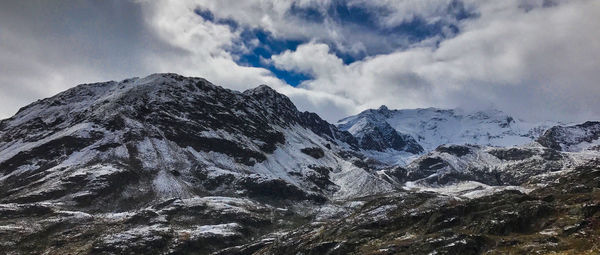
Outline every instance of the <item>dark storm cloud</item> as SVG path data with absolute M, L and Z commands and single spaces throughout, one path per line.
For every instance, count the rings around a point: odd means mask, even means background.
M 5 116 L 13 113 L 26 102 L 61 91 L 78 83 L 89 82 L 99 79 L 109 79 L 122 78 L 146 73 L 139 57 L 156 43 L 143 25 L 141 8 L 134 3 L 125 1 L 3 1 L 0 8 L 0 98 L 2 98 L 2 107 L 0 115 Z

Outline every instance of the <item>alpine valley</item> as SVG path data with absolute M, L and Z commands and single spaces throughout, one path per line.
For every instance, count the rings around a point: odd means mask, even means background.
M 469 112 L 457 109 L 371 109 L 331 124 L 314 113 L 299 111 L 287 97 L 264 85 L 242 92 L 222 88 L 203 79 L 170 74 L 153 74 L 148 77 L 80 85 L 52 97 L 37 101 L 19 110 L 17 114 L 0 122 L 0 253 L 5 254 L 600 254 L 600 122 L 571 123 L 533 122 L 518 119 L 496 110 Z

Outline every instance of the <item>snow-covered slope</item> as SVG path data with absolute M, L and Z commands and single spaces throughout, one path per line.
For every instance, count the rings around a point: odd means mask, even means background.
M 500 112 L 490 111 L 467 114 L 456 110 L 421 109 L 394 111 L 384 107 L 344 119 L 336 127 L 321 119 L 317 114 L 298 111 L 289 99 L 266 86 L 239 92 L 218 87 L 201 78 L 184 77 L 174 74 L 156 74 L 143 78 L 81 85 L 23 108 L 12 118 L 0 121 L 0 253 L 5 254 L 282 254 L 311 253 L 414 253 L 404 248 L 414 247 L 416 254 L 431 254 L 444 244 L 449 254 L 472 252 L 493 242 L 471 243 L 464 232 L 504 238 L 517 224 L 534 223 L 538 232 L 547 226 L 533 222 L 541 215 L 548 216 L 546 208 L 562 216 L 565 211 L 576 213 L 583 221 L 576 226 L 588 226 L 592 213 L 598 211 L 599 149 L 600 123 L 592 122 L 566 127 L 554 127 L 532 142 L 546 127 L 515 120 Z M 564 224 L 550 218 L 545 222 L 558 222 L 573 234 L 572 214 Z M 362 242 L 375 245 L 373 251 L 354 245 Z M 562 202 L 578 201 L 566 210 Z M 529 238 L 531 227 L 521 226 Z M 472 232 L 487 223 L 489 229 Z M 469 242 L 472 246 L 453 249 Z
M 410 137 L 406 140 L 414 139 L 423 151 L 397 149 L 388 145 L 387 149 L 392 149 L 384 153 L 373 152 L 372 148 L 362 147 L 369 154 L 384 161 L 402 163 L 402 158 L 406 164 L 411 155 L 432 151 L 437 147 L 444 144 L 469 144 L 499 146 L 512 146 L 525 144 L 531 142 L 544 131 L 555 124 L 550 122 L 542 123 L 531 123 L 516 119 L 500 111 L 492 110 L 469 113 L 461 110 L 446 110 L 433 108 L 419 109 L 391 110 L 383 106 L 378 109 L 364 111 L 357 115 L 348 117 L 341 120 L 336 124 L 341 130 L 346 130 L 355 135 L 362 136 L 372 133 L 370 126 L 388 126 L 394 129 L 399 136 Z M 384 152 L 385 148 L 377 151 Z
M 541 136 L 537 140 L 540 144 L 553 149 L 574 152 L 589 150 L 596 151 L 600 151 L 600 122 L 594 121 L 589 121 L 582 124 L 567 126 L 556 126 L 549 129 Z
M 0 200 L 6 202 L 61 201 L 74 204 L 125 208 L 159 199 L 182 198 L 209 195 L 239 196 L 266 199 L 280 199 L 324 201 L 330 199 L 366 195 L 391 189 L 390 185 L 370 172 L 351 163 L 352 158 L 343 157 L 338 153 L 356 146 L 356 142 L 351 135 L 322 120 L 315 114 L 298 111 L 288 98 L 265 86 L 242 92 L 231 91 L 211 84 L 204 79 L 183 77 L 175 74 L 155 74 L 144 78 L 135 78 L 117 82 L 109 82 L 81 85 L 50 98 L 38 101 L 20 110 L 15 116 L 0 123 Z
M 594 159 L 585 155 L 563 153 L 533 143 L 525 146 L 507 147 L 502 148 L 476 145 L 444 145 L 412 162 L 407 166 L 393 168 L 394 175 L 401 178 L 400 183 L 407 181 L 413 182 L 430 183 L 441 185 L 449 183 L 465 181 L 475 181 L 493 186 L 520 185 L 528 181 L 531 177 L 572 168 L 579 163 Z
M 384 151 L 387 149 L 393 149 L 399 151 L 404 151 L 415 154 L 423 152 L 423 148 L 409 135 L 398 132 L 385 120 L 387 116 L 384 108 L 380 108 L 382 114 L 365 114 L 361 117 L 338 126 L 342 129 L 349 131 L 356 138 L 360 148 L 367 150 Z

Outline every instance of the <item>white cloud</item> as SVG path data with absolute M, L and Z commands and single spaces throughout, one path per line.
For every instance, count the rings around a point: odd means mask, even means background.
M 459 3 L 454 0 L 355 0 L 350 2 L 356 5 L 365 5 L 375 7 L 383 8 L 390 11 L 390 15 L 382 16 L 380 20 L 381 24 L 390 27 L 402 24 L 403 22 L 410 21 L 417 17 L 423 18 L 430 22 L 434 22 L 443 19 L 453 19 L 452 14 L 448 12 L 448 8 L 454 2 Z M 473 9 L 473 7 L 466 6 L 470 9 Z
M 22 107 L 38 99 L 50 96 L 80 83 L 122 79 L 157 72 L 176 72 L 184 75 L 204 77 L 216 84 L 241 91 L 262 84 L 267 84 L 290 95 L 305 109 L 316 110 L 315 105 L 337 105 L 334 100 L 343 101 L 334 96 L 292 88 L 263 68 L 240 66 L 226 49 L 234 47 L 233 42 L 240 39 L 239 31 L 233 31 L 227 26 L 207 22 L 193 12 L 200 5 L 193 1 L 141 1 L 133 3 L 120 3 L 104 2 L 98 5 L 84 2 L 71 6 L 53 6 L 50 2 L 40 5 L 33 3 L 16 3 L 2 6 L 0 13 L 0 22 L 7 27 L 0 35 L 0 118 L 9 117 Z M 347 110 L 348 104 L 338 108 Z M 335 114 L 348 114 L 342 110 Z
M 390 11 L 378 19 L 379 25 L 392 27 L 419 15 L 428 22 L 447 20 L 460 28 L 459 34 L 438 44 L 438 37 L 387 53 L 392 47 L 409 44 L 401 37 L 393 37 L 397 44 L 390 43 L 387 37 L 350 24 L 341 24 L 328 19 L 321 23 L 310 22 L 288 14 L 292 4 L 315 7 L 323 13 L 329 1 L 301 0 L 294 1 L 236 0 L 211 1 L 203 0 L 166 1 L 104 2 L 100 3 L 82 2 L 68 6 L 45 2 L 3 2 L 0 7 L 0 20 L 3 30 L 0 34 L 0 117 L 8 117 L 20 107 L 38 98 L 46 97 L 79 83 L 143 76 L 153 72 L 175 72 L 190 76 L 200 76 L 225 87 L 242 90 L 266 83 L 289 96 L 303 110 L 315 111 L 330 121 L 384 104 L 396 108 L 429 107 L 460 107 L 473 108 L 495 106 L 524 117 L 580 120 L 600 117 L 600 91 L 598 66 L 600 57 L 600 2 L 592 0 L 506 0 L 464 0 L 465 7 L 479 14 L 478 18 L 456 21 L 446 12 L 451 0 L 351 0 L 349 5 L 370 5 L 369 12 L 381 8 Z M 225 25 L 209 22 L 193 12 L 196 8 L 211 10 L 217 18 L 232 18 L 242 27 L 263 28 L 280 39 L 304 39 L 310 42 L 265 60 L 278 68 L 309 74 L 316 79 L 303 82 L 299 88 L 291 88 L 265 68 L 239 66 L 229 49 L 247 52 L 257 41 L 239 44 L 241 33 Z M 387 48 L 379 53 L 348 65 L 332 53 L 332 47 L 351 52 L 365 52 L 369 48 Z
M 357 109 L 372 108 L 382 104 L 397 108 L 428 107 L 428 106 L 478 108 L 491 106 L 500 108 L 522 117 L 555 119 L 578 120 L 600 117 L 600 100 L 596 99 L 600 93 L 600 74 L 596 71 L 600 63 L 600 46 L 596 38 L 600 37 L 600 3 L 596 1 L 574 1 L 549 8 L 541 8 L 525 11 L 516 4 L 497 9 L 498 4 L 482 5 L 482 17 L 463 23 L 463 32 L 454 38 L 442 42 L 439 48 L 421 47 L 374 57 L 345 66 L 331 53 L 325 54 L 327 45 L 315 43 L 304 44 L 294 52 L 286 52 L 272 58 L 276 65 L 286 69 L 312 73 L 316 78 L 301 84 L 305 88 L 344 97 L 356 102 Z
M 227 25 L 211 23 L 193 12 L 199 6 L 191 1 L 153 1 L 144 3 L 143 7 L 146 12 L 146 22 L 156 36 L 176 50 L 175 52 L 151 52 L 144 61 L 152 72 L 175 72 L 189 76 L 199 76 L 208 78 L 211 82 L 238 90 L 244 90 L 262 84 L 270 84 L 276 87 L 284 86 L 283 82 L 276 78 L 265 68 L 246 67 L 236 64 L 232 55 L 225 49 L 233 47 L 233 42 L 241 37 L 239 32 L 232 31 Z
M 374 20 L 380 27 L 391 28 L 418 17 L 423 18 L 428 23 L 434 23 L 441 20 L 452 23 L 456 22 L 455 17 L 448 12 L 448 7 L 454 0 L 357 0 L 345 1 L 289 0 L 276 1 L 254 0 L 239 1 L 235 0 L 223 0 L 219 1 L 205 0 L 191 0 L 183 2 L 192 3 L 202 9 L 210 10 L 216 17 L 232 19 L 248 27 L 265 29 L 278 38 L 312 40 L 328 43 L 335 46 L 337 50 L 350 54 L 360 56 L 366 53 L 383 53 L 392 51 L 399 46 L 407 46 L 411 43 L 410 36 L 399 33 L 382 33 L 370 27 L 363 27 L 347 21 L 340 21 L 330 15 L 332 10 L 331 6 L 342 3 L 350 7 L 355 6 L 367 13 L 371 13 Z M 323 22 L 312 22 L 292 13 L 292 8 L 309 8 L 312 12 L 316 12 L 323 18 Z
M 282 70 L 291 70 L 315 76 L 322 77 L 342 71 L 343 61 L 336 56 L 330 53 L 330 48 L 327 44 L 317 43 L 302 44 L 293 52 L 288 50 L 278 55 L 273 56 L 272 59 L 273 64 L 278 68 Z

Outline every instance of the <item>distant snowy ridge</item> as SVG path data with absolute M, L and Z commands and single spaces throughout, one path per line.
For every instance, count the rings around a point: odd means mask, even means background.
M 420 146 L 422 150 L 408 150 L 390 146 L 383 148 L 361 147 L 367 154 L 387 162 L 402 162 L 406 163 L 411 156 L 431 151 L 441 145 L 448 144 L 469 144 L 493 146 L 514 146 L 530 143 L 547 129 L 557 124 L 553 122 L 532 123 L 517 119 L 497 110 L 470 112 L 457 109 L 439 109 L 435 108 L 415 109 L 391 110 L 383 106 L 378 109 L 372 109 L 361 112 L 357 115 L 344 118 L 336 123 L 339 129 L 348 131 L 360 140 L 360 137 L 374 137 L 373 127 L 389 127 L 396 131 L 397 136 L 403 137 L 405 141 L 417 143 L 413 147 Z

